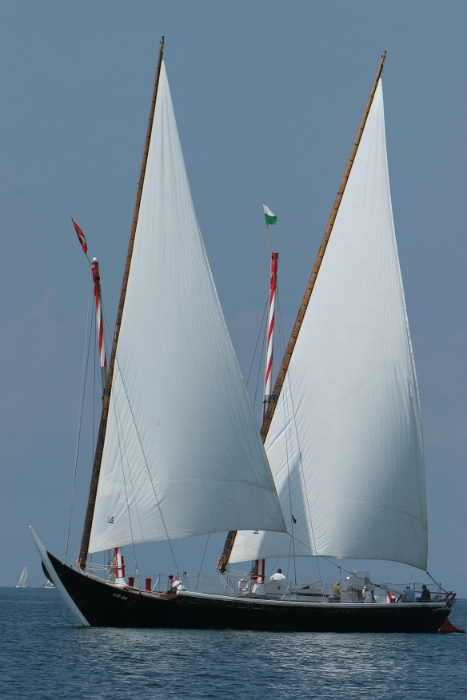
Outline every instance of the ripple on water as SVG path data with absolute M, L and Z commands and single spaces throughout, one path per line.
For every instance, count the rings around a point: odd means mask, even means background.
M 467 686 L 466 677 L 467 635 L 290 634 L 225 631 L 87 629 L 79 627 L 56 591 L 39 589 L 20 590 L 0 589 L 0 657 L 2 661 L 2 696 L 9 700 L 32 698 L 36 700 L 110 700 L 169 697 L 182 698 L 277 698 L 368 699 L 401 700 L 442 698 L 449 700 L 464 700 Z M 452 615 L 453 623 L 465 628 L 467 624 L 467 601 L 459 601 Z

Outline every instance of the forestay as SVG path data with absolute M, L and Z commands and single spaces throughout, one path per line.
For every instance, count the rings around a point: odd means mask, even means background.
M 286 532 L 282 513 L 257 426 L 224 321 L 192 203 L 164 65 L 161 71 L 151 140 L 122 324 L 119 338 L 106 437 L 89 550 L 93 552 L 128 544 L 255 527 Z
M 269 557 L 319 555 L 342 558 L 394 560 L 425 569 L 427 558 L 427 525 L 422 430 L 417 385 L 394 230 L 387 165 L 382 88 L 380 80 L 351 173 L 267 437 L 266 449 L 290 535 L 248 531 L 237 534 L 230 562 Z

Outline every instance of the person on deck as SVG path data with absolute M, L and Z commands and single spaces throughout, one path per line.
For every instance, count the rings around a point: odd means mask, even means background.
M 336 598 L 340 597 L 341 593 L 341 589 L 340 582 L 338 581 L 336 581 L 336 583 L 330 586 L 333 592 L 333 596 Z
M 280 568 L 278 568 L 277 572 L 270 577 L 270 580 L 272 581 L 276 581 L 285 580 L 286 578 L 284 574 L 283 576 L 282 569 Z
M 405 589 L 404 588 L 403 596 L 403 600 L 406 602 L 414 602 L 415 598 L 414 590 L 413 590 L 409 584 L 408 583 Z
M 184 591 L 186 590 L 178 576 L 175 576 L 172 581 L 170 588 L 171 592 Z
M 423 584 L 422 587 L 422 592 L 420 598 L 417 600 L 424 601 L 431 601 L 431 593 L 425 584 Z
M 375 602 L 374 595 L 369 586 L 365 585 L 362 591 L 362 602 L 365 603 L 371 603 Z

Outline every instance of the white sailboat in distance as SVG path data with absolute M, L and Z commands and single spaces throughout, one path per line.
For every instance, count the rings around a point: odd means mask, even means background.
M 30 587 L 27 568 L 26 565 L 23 569 L 19 579 L 18 582 L 15 587 L 18 588 L 30 588 Z

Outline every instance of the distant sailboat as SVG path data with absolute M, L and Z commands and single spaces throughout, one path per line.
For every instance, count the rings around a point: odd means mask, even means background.
M 27 567 L 25 566 L 15 587 L 18 588 L 30 588 Z
M 32 530 L 46 573 L 83 626 L 107 626 L 358 632 L 436 632 L 450 613 L 456 595 L 439 589 L 433 600 L 419 599 L 399 604 L 388 589 L 371 605 L 362 605 L 355 589 L 341 597 L 288 581 L 258 582 L 258 576 L 236 580 L 232 571 L 221 579 L 226 591 L 221 594 L 194 592 L 179 583 L 165 593 L 136 586 L 133 577 L 126 582 L 121 546 L 230 531 L 218 569 L 223 572 L 231 561 L 260 560 L 284 555 L 389 559 L 426 569 L 427 535 L 422 438 L 417 386 L 394 233 L 387 169 L 381 77 L 385 54 L 382 58 L 336 202 L 274 390 L 269 397 L 262 430 L 268 462 L 226 328 L 193 207 L 162 56 L 162 40 L 141 176 L 105 391 L 87 511 L 77 570 L 49 553 Z M 93 574 L 87 554 L 114 549 L 111 581 Z M 371 582 L 354 575 L 352 585 L 368 588 Z
M 55 587 L 55 585 L 48 579 L 45 584 L 42 584 L 42 587 L 46 589 L 54 589 Z

